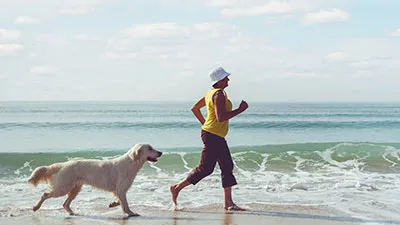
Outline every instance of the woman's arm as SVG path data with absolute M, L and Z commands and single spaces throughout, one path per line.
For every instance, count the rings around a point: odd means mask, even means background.
M 206 105 L 205 103 L 205 99 L 204 97 L 202 98 L 192 106 L 191 110 L 196 117 L 202 125 L 205 123 L 205 119 L 200 110 L 200 109 Z
M 217 120 L 218 122 L 222 122 L 230 119 L 236 116 L 244 111 L 248 108 L 248 104 L 244 101 L 242 100 L 239 107 L 236 109 L 230 112 L 229 113 L 226 109 L 225 100 L 225 96 L 223 92 L 221 91 L 217 91 L 214 95 L 214 101 L 216 106 L 215 108 Z

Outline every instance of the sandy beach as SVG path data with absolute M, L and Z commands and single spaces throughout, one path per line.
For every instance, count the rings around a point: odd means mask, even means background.
M 0 216 L 0 224 L 15 225 L 29 224 L 42 225 L 52 225 L 99 224 L 118 224 L 122 225 L 129 224 L 158 225 L 187 225 L 191 224 L 196 225 L 222 225 L 245 224 L 264 224 L 268 225 L 293 224 L 325 225 L 328 224 L 334 225 L 359 224 L 400 224 L 400 221 L 392 220 L 378 220 L 365 219 L 344 215 L 340 215 L 324 207 L 271 205 L 263 205 L 254 204 L 246 206 L 247 211 L 239 212 L 226 212 L 216 205 L 205 206 L 200 208 L 182 209 L 176 211 L 136 206 L 131 207 L 142 216 L 136 217 L 127 217 L 123 215 L 119 208 L 106 211 L 98 211 L 95 209 L 90 212 L 86 212 L 85 215 L 70 216 L 62 209 L 51 210 L 49 209 L 42 209 L 35 213 L 29 210 L 17 210 L 7 215 Z

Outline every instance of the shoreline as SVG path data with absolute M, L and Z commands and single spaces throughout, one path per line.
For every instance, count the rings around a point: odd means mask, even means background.
M 64 225 L 85 224 L 83 225 L 102 224 L 119 224 L 123 225 L 128 224 L 159 225 L 169 224 L 174 225 L 186 225 L 190 224 L 197 225 L 220 225 L 243 224 L 267 224 L 271 225 L 286 224 L 297 224 L 320 225 L 328 224 L 333 225 L 342 225 L 374 223 L 377 224 L 400 224 L 400 220 L 370 219 L 345 215 L 324 206 L 278 205 L 250 204 L 245 206 L 248 211 L 226 211 L 222 209 L 220 205 L 211 205 L 194 208 L 184 208 L 176 211 L 160 209 L 156 207 L 142 206 L 133 206 L 132 210 L 142 215 L 137 217 L 128 217 L 122 213 L 120 208 L 104 210 L 94 209 L 77 216 L 69 216 L 64 209 L 43 209 L 35 213 L 30 210 L 26 209 L 18 211 L 18 208 L 12 213 L 8 215 L 2 215 L 0 218 L 0 224 L 15 225 L 35 224 L 40 225 L 52 225 L 57 224 Z M 79 214 L 80 209 L 74 210 Z

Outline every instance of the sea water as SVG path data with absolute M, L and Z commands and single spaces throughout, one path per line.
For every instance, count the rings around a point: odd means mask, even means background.
M 234 173 L 239 184 L 233 188 L 234 199 L 239 205 L 262 204 L 326 206 L 337 210 L 346 215 L 370 219 L 400 219 L 400 103 L 249 103 L 249 109 L 242 114 L 230 120 L 230 131 L 226 138 L 235 164 Z M 120 102 L 0 102 L 0 215 L 8 215 L 17 210 L 30 210 L 36 203 L 43 192 L 49 189 L 48 184 L 40 184 L 36 189 L 26 182 L 35 167 L 75 159 L 109 159 L 122 155 L 136 143 L 148 143 L 165 154 L 155 163 L 147 163 L 139 173 L 127 195 L 131 206 L 139 205 L 167 209 L 171 207 L 169 185 L 179 182 L 198 164 L 202 148 L 200 136 L 201 126 L 190 110 L 192 103 Z M 223 194 L 218 165 L 214 173 L 197 184 L 184 189 L 179 196 L 179 204 L 183 207 L 199 207 L 214 204 L 223 204 Z M 71 205 L 73 209 L 84 212 L 107 207 L 114 199 L 111 193 L 86 186 Z M 42 209 L 62 209 L 63 198 L 46 200 Z M 234 108 L 239 104 L 234 101 Z

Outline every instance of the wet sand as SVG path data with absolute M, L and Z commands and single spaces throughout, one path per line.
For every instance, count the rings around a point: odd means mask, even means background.
M 131 224 L 154 225 L 229 225 L 237 224 L 252 225 L 258 224 L 273 225 L 294 224 L 325 225 L 372 224 L 400 224 L 400 221 L 363 219 L 358 217 L 342 215 L 322 206 L 265 205 L 253 204 L 246 205 L 247 211 L 235 212 L 225 211 L 219 206 L 213 205 L 196 208 L 181 209 L 177 211 L 169 210 L 164 210 L 151 207 L 139 206 L 132 206 L 133 210 L 141 215 L 137 217 L 128 217 L 122 213 L 121 209 L 116 209 L 100 210 L 96 209 L 77 216 L 70 216 L 62 209 L 51 210 L 49 209 L 42 209 L 37 212 L 33 212 L 27 209 L 23 210 L 16 209 L 6 215 L 2 214 L 0 218 L 0 224 L 15 225 L 26 225 L 30 224 L 41 225 L 90 225 L 113 224 L 127 225 Z M 78 210 L 74 210 L 78 213 Z

